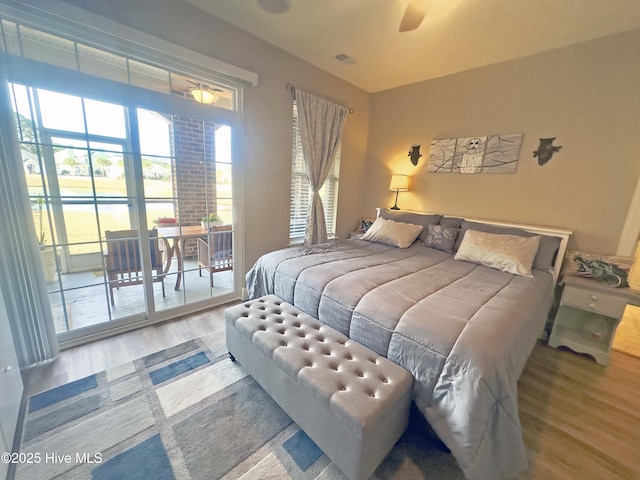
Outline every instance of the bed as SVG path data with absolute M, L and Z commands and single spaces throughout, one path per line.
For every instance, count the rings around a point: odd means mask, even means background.
M 413 400 L 432 428 L 450 450 L 468 479 L 511 478 L 527 468 L 527 456 L 518 416 L 517 381 L 532 350 L 544 327 L 554 296 L 554 289 L 570 233 L 566 230 L 518 225 L 413 212 L 398 212 L 382 209 L 371 230 L 361 239 L 351 239 L 307 247 L 293 247 L 269 253 L 261 257 L 247 274 L 247 286 L 251 299 L 272 293 L 410 371 L 415 377 Z M 477 252 L 484 254 L 486 240 L 528 244 L 529 271 L 511 273 L 494 259 L 474 258 Z M 392 228 L 389 240 L 381 229 Z M 410 237 L 419 229 L 418 235 L 413 242 Z M 440 233 L 451 230 L 444 240 Z M 402 237 L 407 230 L 413 230 L 407 238 Z M 511 245 L 498 250 L 510 251 Z

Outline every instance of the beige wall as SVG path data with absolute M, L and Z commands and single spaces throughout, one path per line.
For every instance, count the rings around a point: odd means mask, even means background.
M 376 206 L 393 204 L 394 194 L 387 190 L 392 172 L 411 174 L 411 192 L 400 193 L 399 204 L 401 208 L 568 228 L 576 233 L 570 246 L 599 253 L 614 254 L 640 172 L 640 29 L 631 32 L 552 52 L 373 94 L 367 156 L 367 172 L 362 214 L 372 214 Z M 431 139 L 482 135 L 495 133 L 524 133 L 517 173 L 510 175 L 475 175 L 426 173 Z M 539 166 L 532 154 L 544 137 L 558 137 L 554 144 L 563 146 L 545 166 Z M 420 144 L 423 155 L 417 167 L 412 166 L 406 153 L 414 142 Z
M 614 254 L 640 172 L 640 83 L 639 30 L 535 56 L 373 94 L 367 93 L 230 25 L 177 0 L 103 0 L 65 0 L 119 22 L 199 52 L 258 73 L 259 85 L 245 90 L 244 133 L 245 197 L 245 271 L 262 253 L 286 246 L 288 239 L 288 215 L 290 154 L 291 102 L 285 84 L 294 84 L 356 109 L 346 122 L 342 157 L 338 233 L 342 237 L 352 230 L 359 216 L 373 216 L 376 206 L 391 206 L 394 195 L 387 190 L 392 172 L 412 175 L 411 192 L 400 194 L 399 204 L 403 208 L 569 228 L 575 232 L 571 247 Z M 426 165 L 431 139 L 496 133 L 524 133 L 517 173 L 512 175 L 463 175 L 427 174 Z M 563 149 L 543 168 L 532 155 L 541 137 L 555 137 Z M 421 143 L 423 156 L 414 168 L 406 155 L 412 143 Z
M 291 153 L 291 97 L 285 86 L 289 83 L 353 108 L 355 112 L 349 115 L 345 124 L 342 153 L 337 234 L 344 237 L 353 229 L 359 215 L 359 201 L 362 187 L 369 116 L 370 95 L 362 90 L 187 4 L 173 0 L 108 0 L 66 0 L 70 3 L 147 33 L 198 52 L 257 73 L 260 81 L 256 87 L 244 89 L 244 136 L 243 140 L 244 184 L 245 272 L 261 254 L 284 247 L 288 244 Z

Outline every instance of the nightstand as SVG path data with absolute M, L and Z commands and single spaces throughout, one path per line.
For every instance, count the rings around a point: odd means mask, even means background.
M 357 231 L 349 233 L 349 238 L 351 239 L 362 239 L 364 232 Z
M 562 280 L 564 288 L 559 306 L 548 342 L 550 347 L 566 346 L 577 352 L 591 354 L 599 365 L 608 365 L 611 346 L 616 330 L 626 306 L 635 296 L 629 288 L 611 288 L 595 280 L 576 276 L 566 275 Z

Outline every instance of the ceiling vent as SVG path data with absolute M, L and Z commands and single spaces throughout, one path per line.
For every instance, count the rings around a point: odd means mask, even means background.
M 346 64 L 347 65 L 352 65 L 356 62 L 352 58 L 347 55 L 343 53 L 336 55 L 334 58 L 342 63 Z
M 258 0 L 258 3 L 261 8 L 267 12 L 274 14 L 279 14 L 287 12 L 291 7 L 291 0 Z

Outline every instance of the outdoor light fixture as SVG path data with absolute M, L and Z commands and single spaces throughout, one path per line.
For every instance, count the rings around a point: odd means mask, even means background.
M 396 191 L 396 197 L 394 206 L 390 208 L 394 210 L 399 210 L 399 207 L 397 206 L 398 194 L 401 191 L 408 191 L 408 179 L 407 175 L 401 174 L 396 174 L 392 176 L 392 177 L 389 189 L 392 191 Z
M 217 94 L 211 91 L 208 87 L 204 86 L 199 86 L 191 90 L 190 92 L 195 100 L 199 103 L 208 104 L 214 103 L 218 98 Z

